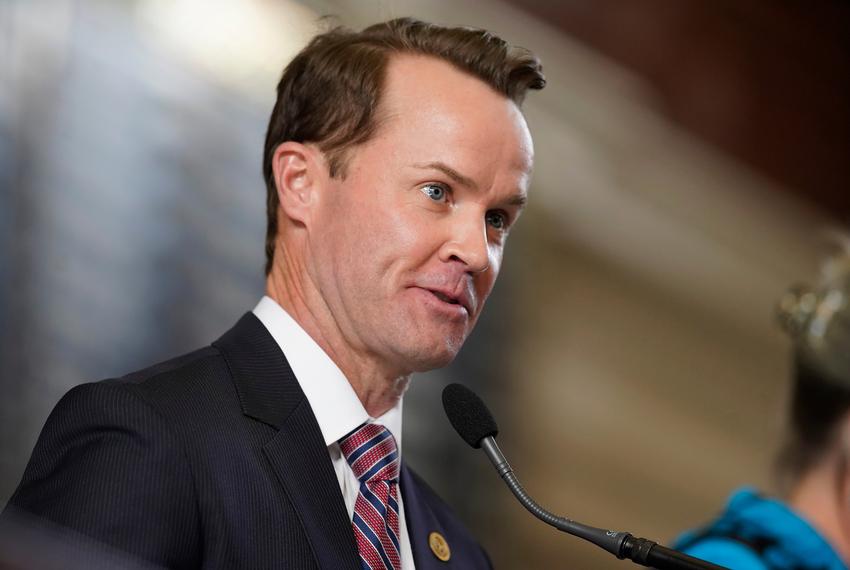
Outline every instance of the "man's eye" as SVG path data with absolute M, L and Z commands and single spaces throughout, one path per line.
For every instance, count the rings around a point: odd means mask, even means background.
M 440 185 L 436 184 L 428 184 L 420 188 L 421 192 L 422 192 L 432 200 L 436 202 L 441 202 L 445 200 L 447 196 L 447 192 L 446 188 Z
M 498 211 L 488 211 L 485 217 L 486 223 L 490 226 L 496 229 L 501 230 L 506 229 L 508 224 L 508 220 L 507 216 L 504 212 Z

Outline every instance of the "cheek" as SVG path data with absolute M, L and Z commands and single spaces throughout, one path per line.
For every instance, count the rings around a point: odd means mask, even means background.
M 390 271 L 394 269 L 403 270 L 426 262 L 437 248 L 437 229 L 431 220 L 424 216 L 414 208 L 403 208 L 385 213 L 380 223 L 380 232 L 381 238 L 375 246 L 383 252 L 384 258 L 385 270 Z
M 476 291 L 481 302 L 485 300 L 491 291 L 494 285 L 499 273 L 502 260 L 502 252 L 503 250 L 501 246 L 491 246 L 489 248 L 489 253 L 490 265 L 487 271 L 478 275 L 475 283 Z
M 491 269 L 484 273 L 479 275 L 479 279 L 476 285 L 476 292 L 479 298 L 482 303 L 486 300 L 492 290 L 495 283 L 498 272 Z
M 339 261 L 345 266 L 338 267 L 338 271 L 347 273 L 353 283 L 367 283 L 372 284 L 364 294 L 376 299 L 389 295 L 409 276 L 410 271 L 421 264 L 423 257 L 422 237 L 427 228 L 418 228 L 416 222 L 394 208 L 373 208 L 364 216 L 360 216 L 355 224 L 348 225 L 346 232 L 338 246 L 345 257 Z
M 498 275 L 501 265 L 503 257 L 504 245 L 489 245 L 488 250 L 491 271 L 494 273 L 494 279 Z

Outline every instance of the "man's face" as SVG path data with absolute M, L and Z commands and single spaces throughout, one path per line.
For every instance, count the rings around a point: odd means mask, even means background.
M 451 362 L 474 326 L 498 274 L 508 230 L 515 221 L 525 201 L 534 152 L 526 123 L 516 105 L 478 80 L 435 58 L 398 55 L 389 63 L 380 115 L 383 119 L 374 138 L 350 153 L 345 177 L 325 180 L 308 246 L 312 262 L 311 278 L 323 297 L 347 346 L 400 374 L 437 368 Z

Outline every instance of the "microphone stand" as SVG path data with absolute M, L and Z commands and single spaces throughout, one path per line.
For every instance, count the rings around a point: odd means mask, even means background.
M 638 564 L 662 570 L 729 570 L 724 567 L 707 562 L 666 547 L 644 538 L 638 538 L 629 533 L 601 529 L 580 523 L 567 518 L 557 516 L 543 508 L 530 497 L 521 485 L 497 444 L 493 436 L 486 436 L 479 442 L 501 477 L 522 505 L 538 518 L 557 529 L 586 540 L 597 545 L 621 559 L 628 559 Z

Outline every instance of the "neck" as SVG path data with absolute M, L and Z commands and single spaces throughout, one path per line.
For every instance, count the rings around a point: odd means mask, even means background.
M 850 504 L 848 476 L 846 462 L 837 454 L 833 454 L 803 475 L 790 492 L 788 499 L 789 505 L 809 522 L 831 545 L 845 563 L 850 562 Z
M 266 294 L 280 305 L 330 357 L 346 377 L 369 415 L 374 418 L 381 416 L 396 405 L 409 385 L 409 374 L 393 370 L 378 359 L 346 341 L 337 324 L 327 304 L 310 281 L 306 268 L 286 252 L 279 242 L 273 267 L 266 280 Z

